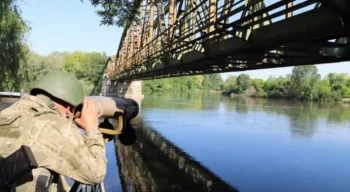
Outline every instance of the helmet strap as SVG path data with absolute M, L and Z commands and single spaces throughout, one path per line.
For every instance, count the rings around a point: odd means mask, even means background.
M 54 102 L 47 96 L 42 94 L 39 94 L 35 96 L 38 98 L 46 104 L 50 109 L 55 110 L 56 110 L 56 106 Z

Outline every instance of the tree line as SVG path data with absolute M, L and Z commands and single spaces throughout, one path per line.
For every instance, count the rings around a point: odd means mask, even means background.
M 108 58 L 105 53 L 91 52 L 84 52 L 76 51 L 72 53 L 64 52 L 53 52 L 46 56 L 41 56 L 37 54 L 33 53 L 29 54 L 28 56 L 26 68 L 33 71 L 27 71 L 30 84 L 27 86 L 25 86 L 27 89 L 31 87 L 32 83 L 36 81 L 49 71 L 59 69 L 67 71 L 73 73 L 79 80 L 82 84 L 86 95 L 94 94 L 95 95 L 99 93 L 101 89 L 102 83 L 101 78 L 104 67 Z
M 143 81 L 142 87 L 142 91 L 147 93 L 148 92 L 183 92 L 197 90 L 211 90 L 218 91 L 222 90 L 223 80 L 220 74 L 210 74 L 208 75 L 201 75 L 189 76 L 169 78 L 149 80 Z
M 16 5 L 14 0 L 2 0 L 0 3 L 0 90 L 9 89 L 18 89 L 18 85 L 21 80 L 18 76 L 18 71 L 20 67 L 20 63 L 25 59 L 25 55 L 28 51 L 28 47 L 26 45 L 26 35 L 30 29 L 26 22 L 21 18 L 19 9 Z
M 152 94 L 152 98 L 148 97 L 141 102 L 144 108 L 175 109 L 182 109 L 191 111 L 214 110 L 224 109 L 222 110 L 229 112 L 236 112 L 242 114 L 246 114 L 252 112 L 261 112 L 281 115 L 290 118 L 290 123 L 292 123 L 293 131 L 303 129 L 305 130 L 298 133 L 309 133 L 314 131 L 305 129 L 309 129 L 319 127 L 312 125 L 321 119 L 326 119 L 331 122 L 336 123 L 347 123 L 350 118 L 350 108 L 346 105 L 335 105 L 331 102 L 305 102 L 297 100 L 275 99 L 256 98 L 246 97 L 241 97 L 233 99 L 229 97 L 221 97 L 220 94 L 212 94 L 208 92 L 168 92 L 159 94 L 156 93 Z M 191 105 L 185 104 L 182 102 L 170 102 L 168 101 L 175 98 L 186 98 L 191 100 Z M 304 122 L 309 122 L 308 124 L 298 123 L 301 119 Z M 272 106 L 270 107 L 262 107 L 264 106 Z M 226 104 L 222 105 L 221 106 L 222 102 Z
M 273 77 L 269 77 L 267 80 L 252 78 L 247 74 L 241 74 L 238 76 L 231 75 L 224 81 L 219 74 L 200 75 L 194 76 L 172 78 L 153 80 L 144 81 L 143 86 L 143 91 L 146 92 L 183 91 L 204 90 L 211 90 L 222 91 L 224 95 L 239 96 L 264 97 L 269 98 L 284 98 L 306 100 L 313 100 L 317 101 L 324 100 L 340 100 L 343 98 L 350 98 L 350 78 L 348 74 L 329 73 L 326 77 L 322 79 L 316 66 L 312 65 L 308 65 L 304 66 L 297 66 L 293 68 L 292 73 L 285 76 Z
M 105 53 L 92 52 L 88 53 L 77 51 L 72 53 L 66 52 L 53 52 L 46 56 L 44 56 L 31 52 L 27 52 L 19 64 L 19 68 L 17 71 L 16 75 L 8 77 L 6 82 L 2 82 L 3 86 L 1 88 L 2 91 L 19 91 L 28 92 L 35 83 L 48 72 L 58 69 L 73 73 L 79 80 L 83 86 L 86 95 L 95 94 L 93 95 L 98 95 L 101 89 L 102 83 L 100 77 L 108 57 Z

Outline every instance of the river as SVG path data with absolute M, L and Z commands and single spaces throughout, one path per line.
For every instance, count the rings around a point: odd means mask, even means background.
M 296 101 L 246 98 L 235 99 L 212 93 L 164 93 L 146 95 L 142 102 L 140 115 L 131 122 L 136 129 L 137 141 L 133 146 L 123 146 L 117 138 L 115 146 L 112 142 L 107 144 L 108 172 L 105 182 L 107 191 L 250 191 L 286 192 L 291 191 L 306 192 L 313 191 L 324 192 L 334 191 L 341 192 L 350 190 L 350 152 L 350 106 L 343 104 L 307 102 Z

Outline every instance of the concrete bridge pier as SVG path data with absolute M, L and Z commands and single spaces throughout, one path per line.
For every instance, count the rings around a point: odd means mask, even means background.
M 106 96 L 112 96 L 116 97 L 129 98 L 134 100 L 139 104 L 140 110 L 141 112 L 141 103 L 144 97 L 143 93 L 142 92 L 142 81 L 129 81 L 123 82 L 115 80 L 111 80 L 106 78 L 103 83 L 102 88 L 101 95 Z
M 112 84 L 111 89 L 109 94 L 112 95 L 116 95 L 120 97 L 127 97 L 125 98 L 134 97 L 144 97 L 144 95 L 142 93 L 142 86 L 141 81 L 130 81 L 126 82 L 112 81 L 111 84 Z

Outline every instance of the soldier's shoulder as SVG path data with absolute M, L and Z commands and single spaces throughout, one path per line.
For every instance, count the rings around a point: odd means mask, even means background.
M 58 113 L 41 103 L 39 102 L 42 102 L 35 97 L 36 96 L 27 95 L 23 95 L 19 100 L 1 112 L 0 115 L 4 115 L 15 114 L 21 116 L 22 118 L 27 117 L 32 118 L 34 117 L 38 117 L 35 119 L 42 120 L 46 119 L 49 120 L 56 120 Z
M 18 101 L 14 103 L 8 107 L 4 109 L 0 112 L 0 116 L 3 115 L 20 114 L 21 114 L 27 110 L 25 109 L 29 109 L 29 106 L 25 105 L 21 105 L 23 104 L 19 101 Z
M 7 108 L 6 107 L 7 111 L 10 109 L 14 109 L 27 108 L 32 106 L 36 106 L 39 105 L 36 101 L 34 96 L 28 95 L 26 94 L 22 96 L 18 99 L 19 100 L 15 102 Z
M 21 103 L 22 105 L 31 106 L 44 106 L 44 104 L 36 97 L 28 94 L 24 94 L 19 100 L 18 103 Z

